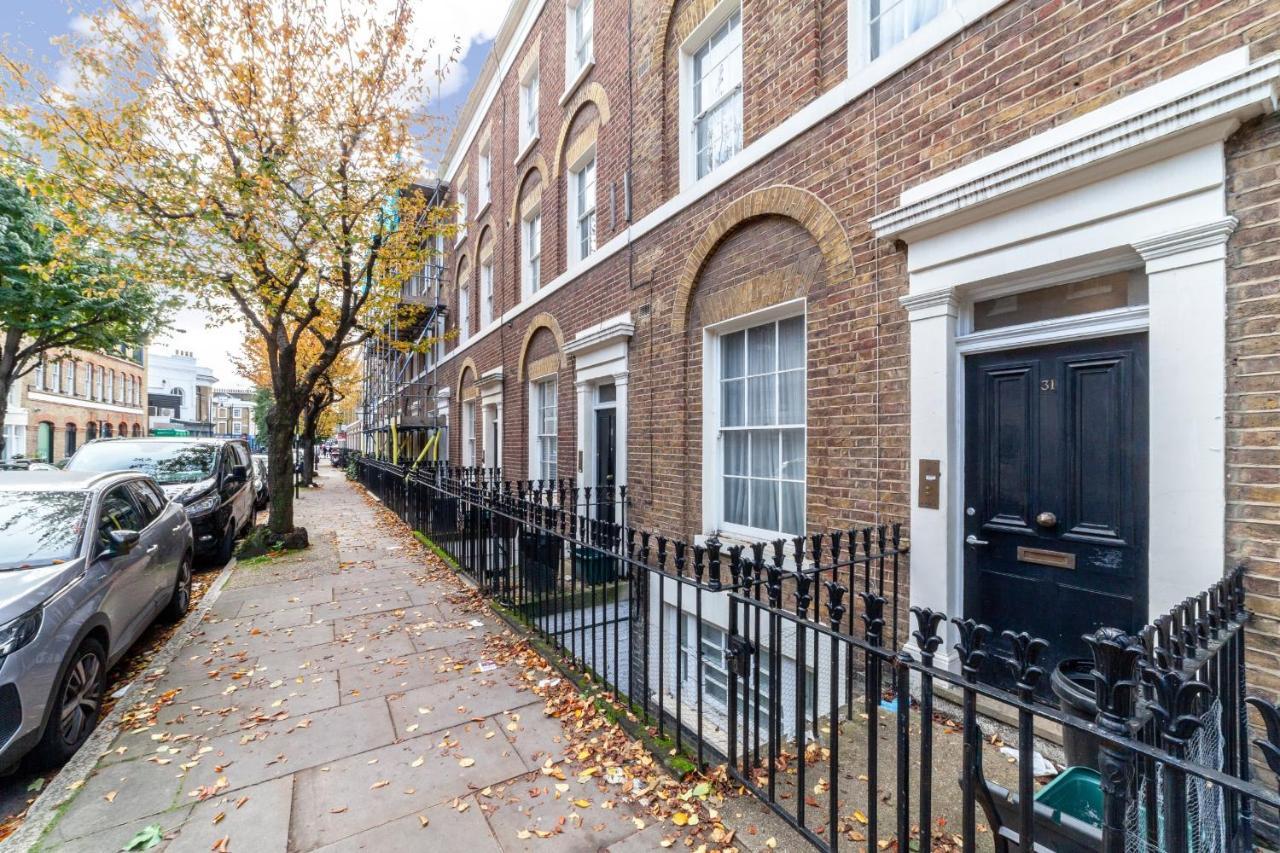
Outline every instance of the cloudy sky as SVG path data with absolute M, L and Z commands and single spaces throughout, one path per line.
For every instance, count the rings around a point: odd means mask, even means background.
M 416 25 L 423 29 L 423 40 L 431 39 L 447 51 L 458 38 L 464 51 L 441 87 L 432 111 L 452 122 L 462 107 L 471 84 L 487 56 L 510 0 L 417 0 Z M 104 0 L 7 0 L 0 0 L 0 30 L 9 48 L 23 53 L 50 76 L 56 78 L 61 67 L 58 51 L 49 41 L 78 27 L 81 11 L 101 6 Z M 174 331 L 153 346 L 156 351 L 190 350 L 219 377 L 219 387 L 240 387 L 247 384 L 231 364 L 230 354 L 238 352 L 243 331 L 239 325 L 214 326 L 202 311 L 190 308 L 177 315 Z M 424 152 L 432 162 L 439 152 Z

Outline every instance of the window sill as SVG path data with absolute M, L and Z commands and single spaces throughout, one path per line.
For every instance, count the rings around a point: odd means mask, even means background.
M 513 166 L 518 166 L 540 140 L 540 136 L 536 133 L 526 142 L 513 161 Z
M 592 70 L 595 64 L 594 57 L 585 63 L 578 71 L 575 76 L 568 84 L 564 92 L 557 101 L 561 107 L 565 106 Z
M 491 205 L 491 199 L 486 199 L 479 207 L 475 214 L 475 220 L 477 221 L 481 220 Z

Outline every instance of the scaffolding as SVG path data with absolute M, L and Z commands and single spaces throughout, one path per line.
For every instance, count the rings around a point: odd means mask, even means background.
M 445 280 L 443 237 L 436 235 L 428 259 L 421 271 L 408 277 L 402 285 L 398 307 L 379 332 L 365 341 L 360 416 L 363 454 L 394 462 L 413 462 L 423 455 L 446 445 L 447 417 L 439 414 L 436 405 L 436 378 L 439 361 L 443 357 L 447 310 L 444 302 Z M 418 189 L 426 194 L 429 206 L 442 205 L 448 186 L 439 181 Z

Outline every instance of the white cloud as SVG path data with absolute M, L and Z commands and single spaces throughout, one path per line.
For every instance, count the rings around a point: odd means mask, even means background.
M 493 39 L 497 34 L 511 1 L 509 0 L 421 0 L 415 8 L 415 26 L 424 39 L 434 39 L 434 51 L 443 66 L 456 43 L 460 50 L 456 62 L 446 70 L 445 78 L 438 88 L 438 95 L 446 97 L 462 90 L 469 82 L 469 75 L 464 64 L 472 48 L 476 45 Z M 438 86 L 432 83 L 433 92 Z

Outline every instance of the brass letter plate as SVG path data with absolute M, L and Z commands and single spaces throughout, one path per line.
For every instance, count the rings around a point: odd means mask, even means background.
M 1021 561 L 1058 568 L 1072 570 L 1076 569 L 1076 555 L 1072 553 L 1024 547 L 1019 546 L 1017 550 L 1017 559 Z
M 938 509 L 940 505 L 940 461 L 935 459 L 919 459 L 918 504 L 919 508 Z

